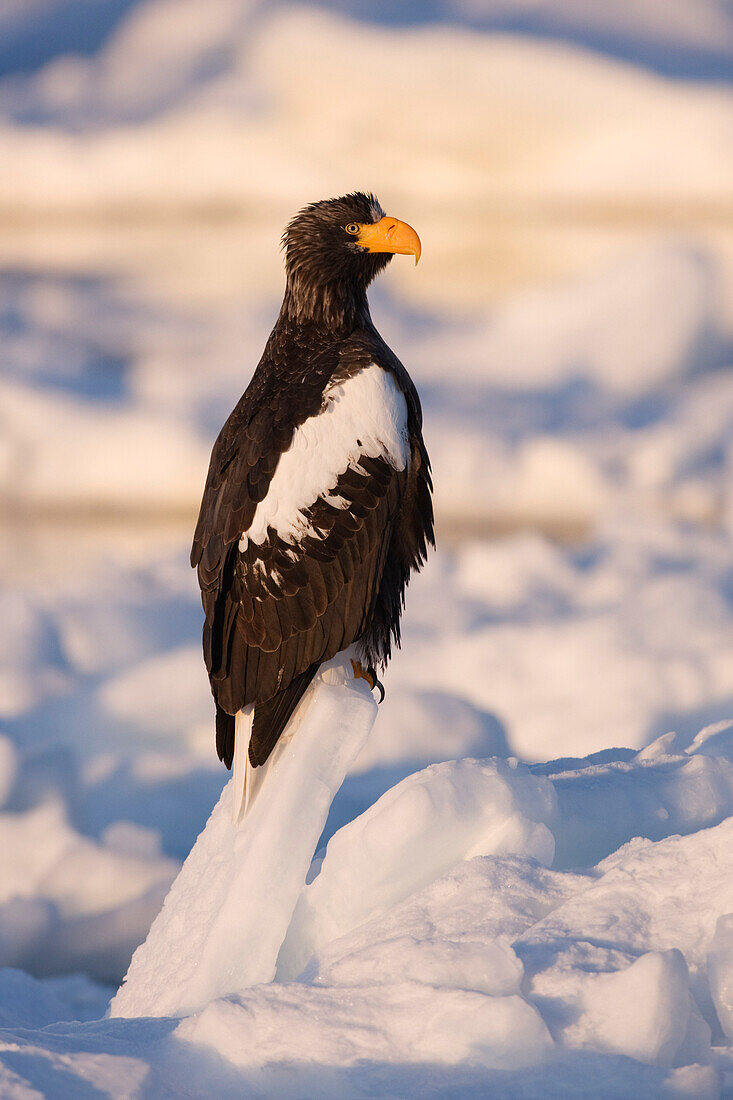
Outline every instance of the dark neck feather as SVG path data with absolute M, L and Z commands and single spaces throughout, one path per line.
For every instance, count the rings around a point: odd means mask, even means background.
M 351 330 L 356 324 L 366 322 L 370 317 L 365 285 L 361 284 L 360 280 L 339 278 L 330 282 L 320 283 L 311 279 L 304 279 L 296 272 L 290 272 L 288 278 L 281 313 L 296 323 L 313 323 L 320 327 L 339 332 Z

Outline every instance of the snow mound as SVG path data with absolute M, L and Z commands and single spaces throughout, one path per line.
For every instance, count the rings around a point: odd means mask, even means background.
M 0 902 L 0 962 L 6 966 L 22 968 L 36 974 L 54 974 L 83 969 L 102 981 L 114 981 L 132 950 L 139 943 L 168 890 L 178 865 L 161 855 L 156 835 L 123 821 L 107 830 L 100 843 L 79 835 L 69 823 L 61 804 L 51 800 L 27 812 L 0 815 L 0 846 L 4 852 Z
M 593 380 L 615 394 L 631 395 L 646 390 L 693 365 L 700 353 L 706 330 L 713 322 L 716 273 L 706 253 L 672 239 L 637 247 L 578 277 L 527 290 L 507 300 L 500 309 L 439 334 L 432 333 L 420 342 L 420 361 L 427 376 L 438 383 L 445 378 L 445 362 L 458 363 L 467 382 L 482 384 L 489 378 L 494 385 L 510 389 L 550 387 L 560 376 Z M 670 302 L 676 305 L 670 317 Z M 517 371 L 518 356 L 523 366 Z
M 52 511 L 59 506 L 106 509 L 113 499 L 117 507 L 135 509 L 158 505 L 165 499 L 173 509 L 191 507 L 191 485 L 200 486 L 202 468 L 206 466 L 207 447 L 185 424 L 142 408 L 91 407 L 66 396 L 50 395 L 31 387 L 19 386 L 2 378 L 0 388 L 3 447 L 0 457 L 0 495 L 14 506 L 44 507 Z M 52 436 L 45 430 L 51 421 L 55 427 Z M 19 463 L 20 455 L 31 455 L 30 461 Z
M 393 195 L 415 194 L 415 180 L 432 206 L 449 201 L 453 211 L 478 210 L 493 196 L 513 212 L 520 197 L 547 204 L 608 198 L 727 201 L 731 177 L 730 159 L 724 154 L 729 101 L 724 87 L 702 85 L 688 98 L 671 82 L 559 43 L 440 27 L 396 30 L 360 24 L 304 5 L 260 7 L 257 21 L 227 0 L 211 7 L 219 16 L 203 19 L 194 0 L 186 0 L 183 16 L 169 21 L 173 0 L 152 0 L 121 26 L 104 52 L 90 61 L 61 59 L 41 70 L 20 92 L 0 87 L 0 107 L 8 118 L 17 94 L 21 111 L 47 120 L 46 126 L 3 126 L 8 168 L 0 180 L 0 204 L 12 210 L 177 206 L 193 203 L 283 202 L 294 209 L 306 193 L 331 194 L 361 178 L 380 178 Z M 345 119 L 352 119 L 353 133 L 371 134 L 374 117 L 380 117 L 379 141 L 344 141 Z M 411 158 L 402 156 L 404 132 L 411 132 Z M 350 89 L 347 97 L 332 95 L 338 85 Z
M 477 857 L 460 863 L 420 891 L 322 947 L 309 961 L 301 979 L 329 986 L 359 986 L 409 981 L 479 992 L 496 997 L 519 994 L 525 969 L 511 946 L 512 940 L 553 908 L 583 879 L 567 874 L 561 875 L 516 857 Z
M 107 991 L 81 975 L 36 980 L 22 970 L 3 968 L 0 972 L 0 1027 L 43 1028 L 58 1021 L 95 1019 L 104 1012 L 107 1002 Z
M 575 893 L 515 941 L 513 947 L 524 966 L 530 1000 L 538 1006 L 555 1039 L 564 1045 L 616 1051 L 637 1059 L 670 1066 L 711 1062 L 711 1029 L 719 1029 L 706 972 L 709 948 L 713 958 L 713 988 L 724 1002 L 725 936 L 714 939 L 718 917 L 733 910 L 732 853 L 733 818 L 687 837 L 673 836 L 655 843 L 636 839 L 599 864 L 584 890 Z
M 212 1002 L 200 1015 L 181 1022 L 176 1037 L 205 1045 L 242 1069 L 279 1061 L 310 1062 L 316 1049 L 322 1065 L 347 1067 L 364 1060 L 391 1063 L 408 1060 L 452 1065 L 463 1060 L 490 1067 L 509 1069 L 542 1061 L 552 1048 L 552 1040 L 538 1012 L 518 996 L 488 997 L 458 989 L 435 989 L 427 985 L 405 982 L 374 989 L 324 989 L 285 985 L 265 986 L 234 998 Z
M 566 999 L 575 1002 L 577 1017 L 562 1033 L 567 1045 L 587 1045 L 595 1049 L 618 1053 L 646 1062 L 667 1066 L 709 1062 L 711 1058 L 710 1030 L 701 1017 L 690 996 L 687 967 L 683 956 L 679 951 L 650 952 L 641 956 L 625 969 L 610 973 L 581 974 L 572 970 L 564 982 Z M 562 984 L 557 980 L 555 990 Z
M 558 823 L 555 829 L 556 849 L 555 866 L 592 866 L 634 837 L 661 839 L 675 833 L 689 834 L 717 823 L 733 814 L 733 748 L 726 733 L 730 723 L 720 723 L 699 733 L 687 750 L 681 747 L 682 738 L 673 733 L 663 735 L 636 754 L 611 750 L 601 754 L 609 759 L 597 761 L 561 761 L 532 769 L 539 774 L 550 774 L 559 806 Z
M 559 755 L 581 757 L 617 746 L 641 749 L 651 738 L 675 728 L 691 738 L 703 723 L 729 716 L 733 651 L 729 589 L 730 550 L 727 539 L 715 533 L 693 535 L 689 530 L 679 539 L 665 525 L 625 523 L 620 515 L 614 522 L 608 517 L 601 537 L 577 554 L 530 537 L 491 544 L 478 542 L 459 551 L 454 573 L 445 563 L 430 562 L 413 588 L 435 603 L 428 615 L 420 598 L 412 601 L 407 625 L 409 642 L 394 675 L 415 690 L 460 693 L 475 705 L 494 714 L 505 727 L 512 752 L 528 760 L 554 760 Z M 498 596 L 491 576 L 500 574 L 512 578 Z M 727 377 L 728 401 L 733 392 Z
M 434 765 L 406 779 L 382 796 L 374 806 L 339 831 L 330 841 L 316 877 L 301 896 L 280 955 L 278 970 L 279 977 L 297 977 L 310 956 L 320 947 L 351 930 L 377 912 L 387 910 L 464 859 L 479 855 L 521 853 L 547 864 L 552 862 L 555 841 L 548 825 L 552 820 L 555 806 L 551 784 L 534 777 L 517 761 L 476 761 L 471 759 Z
M 135 1081 L 151 1066 L 157 1095 L 325 1097 L 474 1095 L 477 1090 L 511 1098 L 588 1097 L 589 1082 L 604 1080 L 604 1097 L 719 1097 L 719 1041 L 730 1026 L 733 815 L 706 829 L 696 805 L 705 802 L 692 769 L 727 764 L 730 724 L 720 723 L 697 735 L 686 751 L 672 734 L 619 761 L 554 761 L 537 774 L 513 760 L 461 760 L 431 766 L 401 781 L 365 813 L 338 831 L 306 871 L 334 791 L 372 726 L 375 704 L 359 681 L 346 686 L 317 682 L 294 737 L 276 764 L 278 798 L 267 798 L 267 778 L 243 827 L 232 826 L 227 787 L 111 1006 L 112 1018 L 92 1023 L 45 1024 L 52 1019 L 89 1018 L 100 991 L 52 987 L 6 971 L 0 982 L 14 1009 L 4 1015 L 4 1040 L 34 1059 L 4 1061 L 0 1089 L 41 1082 L 48 1066 L 60 1066 L 121 1098 L 110 1084 L 129 1069 Z M 663 788 L 670 812 L 666 828 L 686 822 L 691 834 L 632 840 L 587 871 L 552 869 L 554 840 L 581 828 L 562 785 L 597 786 L 600 819 L 638 801 L 645 776 L 648 800 Z M 118 1019 L 169 1014 L 177 1020 Z M 608 790 L 608 768 L 623 762 Z

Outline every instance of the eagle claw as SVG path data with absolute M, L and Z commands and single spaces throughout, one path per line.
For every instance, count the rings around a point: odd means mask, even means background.
M 361 678 L 366 680 L 371 690 L 378 689 L 380 693 L 380 697 L 378 701 L 378 706 L 385 699 L 385 690 L 383 685 L 377 677 L 376 671 L 372 665 L 365 669 L 360 661 L 352 660 L 351 664 L 354 671 L 355 678 Z
M 378 689 L 380 693 L 380 697 L 378 701 L 378 706 L 382 703 L 385 697 L 385 690 L 383 685 L 376 675 L 376 670 L 371 666 L 366 669 L 367 678 L 371 681 L 371 690 Z

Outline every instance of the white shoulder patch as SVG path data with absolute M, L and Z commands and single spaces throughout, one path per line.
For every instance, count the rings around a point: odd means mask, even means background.
M 241 535 L 240 549 L 245 550 L 248 542 L 261 543 L 266 538 L 268 526 L 273 527 L 282 538 L 291 541 L 303 535 L 309 528 L 302 512 L 335 488 L 339 476 L 350 466 L 356 467 L 361 456 L 383 457 L 397 470 L 405 469 L 409 456 L 406 402 L 392 375 L 374 363 L 343 382 L 332 385 L 324 395 L 325 407 L 295 430 L 290 448 L 281 455 L 266 497 L 258 505 L 250 528 Z

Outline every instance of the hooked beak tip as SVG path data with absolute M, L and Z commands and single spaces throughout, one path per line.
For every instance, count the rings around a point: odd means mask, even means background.
M 392 217 L 385 216 L 378 223 L 363 226 L 356 241 L 369 252 L 384 252 L 414 255 L 416 265 L 421 255 L 421 244 L 418 236 L 414 229 L 406 223 Z

